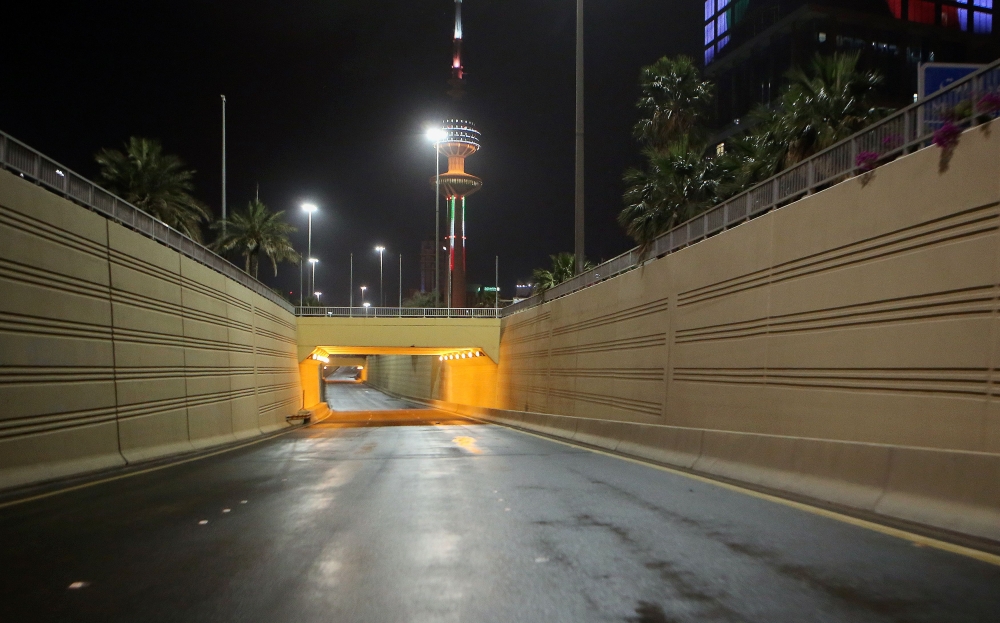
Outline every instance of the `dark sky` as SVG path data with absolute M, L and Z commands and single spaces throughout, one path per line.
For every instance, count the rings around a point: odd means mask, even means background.
M 355 255 L 355 283 L 378 287 L 377 243 L 386 245 L 386 303 L 396 301 L 398 253 L 403 253 L 404 290 L 419 286 L 418 245 L 433 232 L 434 194 L 427 182 L 434 172 L 434 152 L 422 133 L 446 111 L 453 13 L 450 0 L 204 1 L 13 3 L 4 9 L 4 60 L 0 67 L 0 129 L 88 177 L 97 175 L 92 155 L 103 146 L 119 147 L 131 135 L 158 138 L 196 170 L 196 195 L 218 212 L 220 208 L 220 93 L 228 100 L 228 201 L 230 208 L 246 206 L 259 182 L 261 199 L 297 226 L 296 247 L 305 249 L 306 222 L 298 204 L 309 199 L 322 208 L 313 220 L 313 254 L 320 259 L 316 285 L 330 305 L 348 303 L 348 253 Z M 464 25 L 469 115 L 482 131 L 483 149 L 466 163 L 469 171 L 484 178 L 484 189 L 468 200 L 469 283 L 492 283 L 494 255 L 499 255 L 503 296 L 553 253 L 573 250 L 574 0 L 465 0 Z M 596 260 L 610 258 L 632 246 L 614 220 L 621 206 L 622 170 L 640 160 L 631 136 L 639 68 L 663 55 L 699 52 L 701 0 L 586 0 L 586 130 L 587 256 Z M 298 268 L 282 266 L 277 280 L 268 272 L 264 281 L 298 291 Z

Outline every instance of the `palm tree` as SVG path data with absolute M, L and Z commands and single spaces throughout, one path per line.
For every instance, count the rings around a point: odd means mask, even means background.
M 208 210 L 191 195 L 193 188 L 192 180 L 194 171 L 184 168 L 184 163 L 176 156 L 163 153 L 161 144 L 155 140 L 131 136 L 123 151 L 104 148 L 94 156 L 100 167 L 100 179 L 109 190 L 144 211 L 195 240 L 200 242 L 202 238 L 200 224 L 210 218 Z
M 533 270 L 534 294 L 537 294 L 553 287 L 573 277 L 575 273 L 575 254 L 568 252 L 563 252 L 550 256 L 552 269 L 538 268 Z M 584 270 L 590 270 L 593 266 L 592 262 L 584 260 Z
M 628 186 L 624 196 L 626 206 L 619 215 L 618 222 L 640 247 L 640 253 L 645 254 L 653 240 L 676 225 L 694 216 L 714 203 L 721 171 L 715 160 L 701 156 L 704 150 L 700 145 L 693 147 L 686 137 L 662 151 L 647 150 L 648 166 L 644 169 L 630 169 L 623 178 Z
M 807 69 L 795 68 L 786 74 L 790 82 L 781 97 L 781 113 L 779 117 L 779 133 L 788 146 L 784 166 L 790 166 L 868 126 L 885 115 L 887 110 L 873 105 L 872 101 L 883 78 L 875 72 L 862 72 L 857 69 L 858 53 L 838 53 L 831 56 L 816 56 Z
M 293 248 L 287 236 L 297 230 L 281 220 L 285 211 L 272 212 L 264 203 L 255 199 L 249 203 L 245 212 L 235 212 L 230 220 L 217 222 L 211 227 L 224 231 L 212 245 L 214 249 L 220 252 L 228 252 L 235 251 L 245 258 L 245 271 L 257 278 L 258 274 L 260 257 L 262 253 L 271 261 L 276 276 L 278 262 L 285 261 L 297 263 L 301 262 L 301 256 Z
M 713 98 L 713 83 L 701 79 L 698 68 L 689 57 L 679 56 L 674 59 L 663 57 L 651 65 L 642 68 L 640 78 L 641 95 L 636 106 L 644 113 L 644 117 L 634 126 L 633 135 L 648 147 L 660 149 L 696 131 Z
M 732 197 L 781 171 L 787 156 L 788 144 L 781 128 L 780 110 L 761 105 L 749 114 L 747 119 L 752 130 L 729 141 L 725 153 L 719 160 L 719 167 L 723 172 L 716 195 L 719 201 Z

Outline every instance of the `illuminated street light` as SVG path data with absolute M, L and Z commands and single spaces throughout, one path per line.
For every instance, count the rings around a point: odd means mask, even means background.
M 316 298 L 318 303 L 323 292 L 317 292 L 319 291 L 313 293 Z
M 364 300 L 365 292 L 367 288 L 367 286 L 362 285 L 361 287 L 360 285 L 362 306 L 367 307 L 368 305 Z
M 317 260 L 312 259 L 311 246 L 312 214 L 318 210 L 318 208 L 315 204 L 309 203 L 304 203 L 300 206 L 308 215 L 307 257 L 310 258 L 308 262 L 313 263 L 313 278 L 310 291 L 315 291 L 315 261 Z
M 383 280 L 383 258 L 385 247 L 383 246 L 376 246 L 375 251 L 379 253 L 380 263 L 380 306 L 384 307 L 385 305 L 384 299 Z

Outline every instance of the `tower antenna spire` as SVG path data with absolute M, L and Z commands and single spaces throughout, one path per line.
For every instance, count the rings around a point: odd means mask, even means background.
M 461 14 L 462 0 L 455 0 L 455 27 L 453 41 L 453 48 L 452 71 L 451 77 L 448 82 L 452 89 L 447 93 L 455 99 L 463 98 L 465 81 L 464 76 L 464 69 L 461 57 L 461 52 L 463 35 Z

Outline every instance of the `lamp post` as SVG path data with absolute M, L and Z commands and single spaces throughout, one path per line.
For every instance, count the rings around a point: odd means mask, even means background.
M 319 303 L 322 292 L 317 292 L 319 291 L 313 293 L 316 298 L 317 300 L 317 303 Z
M 368 287 L 363 285 L 361 286 L 360 287 L 361 293 L 361 297 L 362 305 L 363 307 L 367 306 L 364 300 L 365 292 L 367 288 Z
M 311 283 L 310 290 L 315 292 L 315 278 L 316 266 L 319 260 L 315 258 L 310 257 L 309 262 L 311 265 L 312 272 L 311 279 Z
M 379 253 L 380 267 L 380 306 L 384 307 L 385 303 L 384 299 L 383 264 L 383 255 L 385 250 L 385 246 L 376 246 L 375 251 Z
M 314 259 L 311 252 L 311 230 L 312 216 L 318 209 L 317 205 L 310 203 L 303 203 L 301 206 L 308 216 L 307 256 L 309 259 L 308 261 L 313 264 L 313 282 L 310 288 L 310 292 L 315 290 L 315 262 L 318 261 Z
M 402 255 L 400 252 L 399 257 L 399 299 L 398 304 L 399 308 L 402 308 Z
M 575 132 L 575 207 L 574 211 L 575 229 L 574 233 L 575 269 L 575 274 L 583 273 L 584 263 L 584 88 L 584 39 L 583 0 L 577 0 L 576 29 L 576 109 Z
M 222 232 L 224 237 L 226 233 L 227 217 L 227 204 L 226 181 L 227 174 L 226 167 L 226 153 L 227 149 L 226 144 L 226 99 L 225 94 L 221 95 L 222 113 L 222 194 L 221 198 L 222 208 Z
M 435 160 L 435 267 L 434 279 L 435 304 L 440 305 L 441 298 L 440 283 L 440 169 L 440 143 L 446 133 L 439 128 L 432 128 L 427 131 L 427 137 L 434 142 L 436 159 Z

